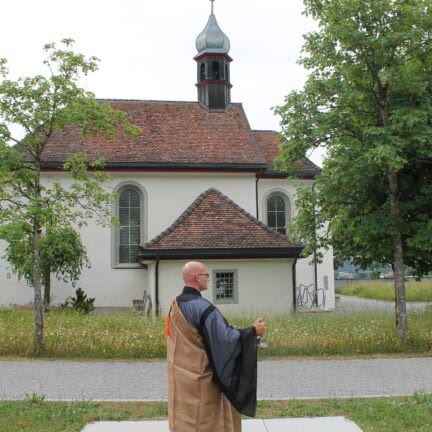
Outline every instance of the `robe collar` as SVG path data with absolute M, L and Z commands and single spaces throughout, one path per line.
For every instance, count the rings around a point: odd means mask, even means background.
M 192 287 L 186 286 L 184 286 L 182 293 L 183 294 L 195 295 L 201 297 L 202 297 L 201 293 L 199 291 Z

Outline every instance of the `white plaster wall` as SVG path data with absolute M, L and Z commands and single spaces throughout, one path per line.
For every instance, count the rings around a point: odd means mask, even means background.
M 291 204 L 292 218 L 297 214 L 295 199 L 296 201 L 296 191 L 298 187 L 302 187 L 312 185 L 313 181 L 311 180 L 305 180 L 297 179 L 299 180 L 276 179 L 260 179 L 258 183 L 258 192 L 259 214 L 259 219 L 265 222 L 266 200 L 267 196 L 272 193 L 278 191 L 284 192 L 290 200 Z
M 132 299 L 142 299 L 144 290 L 147 288 L 147 270 L 142 268 L 132 268 L 116 269 L 111 267 L 111 229 L 99 227 L 92 224 L 82 229 L 82 237 L 86 244 L 91 262 L 91 268 L 83 272 L 78 285 L 83 288 L 88 295 L 96 298 L 95 306 L 102 306 L 109 307 L 113 306 L 122 307 L 132 307 Z
M 168 312 L 172 300 L 181 292 L 184 285 L 181 273 L 184 265 L 186 261 L 164 261 L 159 262 L 159 303 L 161 315 L 165 316 Z
M 155 281 L 156 269 L 156 262 L 154 261 L 150 261 L 147 263 L 147 292 L 150 296 L 152 301 L 152 309 L 151 313 L 156 314 L 155 304 L 156 294 L 156 285 Z
M 223 176 L 207 174 L 203 175 L 177 174 L 143 174 L 118 174 L 114 180 L 109 183 L 109 191 L 115 190 L 119 184 L 132 182 L 140 185 L 147 193 L 146 226 L 146 234 L 143 242 L 150 240 L 168 228 L 201 193 L 212 187 L 216 188 L 243 207 L 252 212 L 255 208 L 253 197 L 255 193 L 253 175 L 235 174 Z M 92 270 L 84 273 L 80 281 L 96 299 L 96 306 L 119 306 L 126 307 L 131 306 L 133 298 L 141 298 L 145 288 L 151 294 L 154 305 L 155 293 L 155 265 L 150 265 L 148 270 L 137 268 L 133 269 L 111 268 L 111 230 L 107 228 L 100 228 L 91 223 L 84 231 L 84 238 L 89 239 L 86 243 L 92 263 Z M 160 268 L 158 273 L 162 277 L 169 277 Z
M 303 258 L 297 260 L 296 269 L 296 280 L 297 286 L 301 284 L 308 286 L 315 283 L 314 282 L 315 277 L 314 272 L 314 266 L 311 262 L 312 257 L 311 256 Z
M 317 264 L 317 272 L 318 302 L 320 309 L 333 310 L 335 306 L 333 261 L 332 252 L 325 252 L 323 263 Z M 315 285 L 315 264 L 311 263 L 312 259 L 312 255 L 298 260 L 296 265 L 297 287 L 301 284 L 304 286 L 312 286 L 309 292 L 312 292 L 312 290 Z M 327 289 L 323 292 L 325 288 L 325 278 L 327 275 Z
M 214 187 L 247 211 L 256 217 L 255 192 L 255 177 L 251 174 L 239 174 L 179 173 L 117 173 L 107 186 L 110 192 L 123 183 L 132 182 L 138 184 L 146 191 L 147 199 L 146 219 L 147 223 L 144 241 L 150 240 L 169 227 L 186 208 L 205 190 Z M 112 269 L 112 248 L 111 228 L 103 228 L 90 221 L 89 226 L 82 228 L 82 238 L 87 248 L 91 263 L 91 269 L 85 269 L 77 286 L 83 288 L 88 295 L 96 298 L 95 306 L 110 306 L 131 307 L 133 299 L 142 297 L 145 288 L 154 298 L 155 288 L 155 268 L 151 263 L 148 270 L 142 268 Z M 292 283 L 290 259 L 272 262 L 248 261 L 242 262 L 238 273 L 239 283 L 239 300 L 242 308 L 252 308 L 259 304 L 263 309 L 281 305 L 281 309 L 290 308 L 292 295 L 288 290 Z M 24 282 L 18 283 L 15 276 L 7 277 L 6 263 L 0 259 L 0 306 L 14 303 L 23 304 L 33 301 L 33 289 Z M 160 301 L 162 308 L 166 307 L 182 285 L 180 270 L 184 263 L 161 261 L 159 272 L 161 285 L 165 288 L 160 290 Z M 273 190 L 284 190 L 292 201 L 293 211 L 295 215 L 295 184 L 281 179 L 259 181 L 259 213 L 262 220 L 265 196 Z M 329 297 L 334 301 L 333 261 L 331 252 L 326 252 L 323 264 L 318 267 L 318 279 L 321 284 L 325 274 L 329 276 Z M 74 295 L 74 289 L 69 285 L 52 280 L 53 304 L 62 303 L 69 296 Z M 297 262 L 297 283 L 313 283 L 314 277 L 313 266 L 307 265 L 307 258 Z M 45 182 L 62 181 L 67 185 L 68 181 L 62 173 L 54 173 L 46 176 Z M 230 268 L 230 262 L 210 262 L 211 268 Z M 222 305 L 221 309 L 239 309 L 240 306 L 227 306 Z M 209 290 L 206 294 L 212 300 L 211 280 Z M 0 256 L 3 247 L 0 243 Z M 307 182 L 298 180 L 299 184 Z
M 132 307 L 132 299 L 142 298 L 143 292 L 147 285 L 147 269 L 111 269 L 110 229 L 90 226 L 83 229 L 81 233 L 83 239 L 87 246 L 92 268 L 84 270 L 76 286 L 82 288 L 88 296 L 95 298 L 95 306 L 99 307 L 103 306 Z M 33 288 L 27 285 L 25 281 L 18 282 L 16 277 L 7 268 L 5 261 L 1 259 L 0 264 L 0 305 L 25 304 L 33 302 Z M 61 282 L 52 277 L 52 304 L 57 305 L 63 303 L 69 296 L 74 296 L 75 290 L 72 285 Z M 2 253 L 2 245 L 0 245 L 0 256 Z
M 228 269 L 237 270 L 238 280 L 238 304 L 215 304 L 224 313 L 274 313 L 292 311 L 292 267 L 293 261 L 288 259 L 268 260 L 205 260 L 201 261 L 207 266 L 210 276 L 214 270 Z M 180 293 L 183 287 L 183 282 L 181 276 L 181 270 L 186 261 L 160 261 L 159 274 L 159 298 L 162 314 L 166 314 L 174 297 Z M 212 277 L 211 275 L 207 290 L 203 292 L 203 297 L 214 303 L 214 294 Z
M 143 173 L 131 174 L 121 173 L 116 175 L 116 179 L 108 184 L 113 191 L 118 184 L 132 182 L 140 185 L 147 193 L 147 217 L 148 223 L 146 240 L 151 240 L 171 225 L 194 200 L 203 192 L 213 187 L 221 192 L 254 216 L 256 211 L 255 200 L 255 178 L 253 174 L 234 174 L 182 173 Z
M 25 281 L 18 281 L 16 276 L 8 268 L 6 261 L 0 259 L 0 306 L 19 304 L 21 305 L 33 302 L 34 292 L 32 287 L 28 286 Z M 6 243 L 0 240 L 0 258 L 4 253 Z
M 296 191 L 297 187 L 311 186 L 314 180 L 261 179 L 258 186 L 259 212 L 260 219 L 265 223 L 266 199 L 269 194 L 276 191 L 284 192 L 290 198 L 292 215 L 290 216 L 294 218 L 297 213 L 296 204 Z M 322 263 L 317 264 L 317 282 L 318 289 L 324 289 L 324 278 L 326 277 L 328 289 L 325 294 L 325 301 L 324 303 L 322 291 L 318 291 L 319 300 L 319 304 L 325 304 L 325 310 L 333 310 L 335 306 L 334 281 L 333 254 L 331 247 L 328 251 L 321 250 L 324 257 Z M 296 282 L 298 287 L 301 284 L 308 286 L 315 283 L 315 265 L 311 263 L 312 256 L 297 260 L 296 268 Z
M 333 310 L 335 307 L 335 297 L 334 274 L 334 270 L 333 249 L 331 248 L 327 251 L 322 251 L 324 256 L 322 263 L 318 265 L 318 288 L 325 288 L 326 282 L 327 282 L 328 289 L 326 290 L 325 305 L 325 310 Z
M 255 210 L 255 180 L 252 174 L 221 174 L 161 173 L 133 174 L 117 173 L 107 185 L 107 190 L 111 192 L 120 184 L 131 182 L 139 184 L 147 193 L 146 224 L 144 242 L 150 240 L 169 227 L 194 200 L 203 192 L 212 187 L 216 188 L 246 210 L 254 214 Z M 96 299 L 95 305 L 99 307 L 104 306 L 130 307 L 134 298 L 142 298 L 144 288 L 154 293 L 154 275 L 143 268 L 112 268 L 112 229 L 98 226 L 94 221 L 90 221 L 88 226 L 82 228 L 81 235 L 86 246 L 92 267 L 83 271 L 77 286 L 83 288 L 87 295 Z M 18 283 L 15 276 L 7 278 L 6 262 L 0 259 L 0 305 L 16 304 L 25 304 L 33 301 L 33 289 L 24 282 Z M 63 303 L 67 297 L 74 295 L 75 289 L 69 284 L 65 284 L 52 279 L 52 288 L 53 304 Z M 45 175 L 44 182 L 48 185 L 54 182 L 61 182 L 66 185 L 71 183 L 63 173 L 50 173 Z

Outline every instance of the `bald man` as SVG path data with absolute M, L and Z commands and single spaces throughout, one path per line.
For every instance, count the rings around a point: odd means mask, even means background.
M 240 413 L 254 417 L 256 409 L 257 360 L 257 337 L 265 334 L 265 324 L 262 319 L 257 319 L 251 327 L 243 329 L 235 329 L 230 326 L 217 308 L 207 300 L 202 297 L 201 292 L 207 289 L 209 274 L 205 264 L 191 260 L 183 266 L 182 274 L 185 285 L 181 294 L 174 299 L 167 317 L 167 332 L 168 339 L 167 354 L 168 376 L 168 409 L 170 432 L 241 432 Z

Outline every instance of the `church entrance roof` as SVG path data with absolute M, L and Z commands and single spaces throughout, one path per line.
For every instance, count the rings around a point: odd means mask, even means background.
M 218 190 L 211 188 L 204 192 L 162 233 L 141 247 L 139 255 L 140 260 L 152 259 L 195 258 L 206 259 L 217 258 L 298 258 L 304 245 L 294 243 L 286 236 L 271 229 L 251 215 Z

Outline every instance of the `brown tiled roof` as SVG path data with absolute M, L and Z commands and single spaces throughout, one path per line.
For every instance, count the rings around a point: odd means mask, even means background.
M 46 147 L 43 156 L 44 161 L 50 163 L 63 162 L 74 153 L 79 151 L 87 154 L 90 159 L 105 158 L 107 165 L 140 166 L 172 166 L 185 164 L 194 166 L 223 165 L 233 165 L 265 169 L 266 163 L 251 131 L 241 104 L 232 104 L 227 111 L 210 112 L 197 102 L 138 101 L 126 100 L 106 100 L 114 109 L 124 111 L 131 122 L 141 127 L 142 131 L 137 138 L 125 137 L 114 139 L 107 139 L 101 136 L 81 138 L 78 128 L 70 128 L 64 131 L 57 131 Z
M 252 132 L 259 147 L 265 159 L 266 159 L 269 170 L 275 170 L 274 164 L 274 160 L 280 153 L 280 146 L 282 141 L 278 133 L 274 131 L 258 131 L 254 130 Z M 321 169 L 308 159 L 306 158 L 302 158 L 295 163 L 292 170 L 292 173 L 303 173 L 318 174 Z
M 288 237 L 271 229 L 244 210 L 216 189 L 211 188 L 201 194 L 184 212 L 174 223 L 157 237 L 142 246 L 140 256 L 141 258 L 160 255 L 180 255 L 198 251 L 205 256 L 219 256 L 236 254 L 240 256 L 260 256 L 297 257 L 302 249 L 302 245 L 292 243 Z

